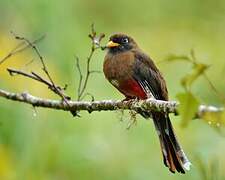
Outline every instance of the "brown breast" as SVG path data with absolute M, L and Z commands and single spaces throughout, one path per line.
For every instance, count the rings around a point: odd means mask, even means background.
M 130 52 L 126 52 L 115 54 L 107 53 L 107 55 L 105 57 L 103 69 L 105 76 L 109 81 L 115 80 L 116 81 L 120 81 L 120 82 L 130 78 L 132 74 L 134 61 L 134 56 L 133 52 L 128 51 Z

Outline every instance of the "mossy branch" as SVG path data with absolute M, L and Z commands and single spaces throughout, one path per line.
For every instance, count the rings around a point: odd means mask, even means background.
M 0 97 L 8 99 L 13 101 L 17 101 L 32 105 L 34 107 L 50 108 L 51 109 L 69 111 L 87 111 L 90 113 L 94 111 L 113 111 L 121 109 L 122 110 L 132 110 L 136 111 L 140 110 L 157 111 L 161 111 L 171 113 L 176 113 L 179 105 L 179 103 L 175 101 L 164 101 L 151 99 L 141 100 L 137 101 L 137 100 L 128 101 L 114 100 L 89 101 L 72 101 L 70 100 L 66 103 L 61 100 L 45 99 L 38 97 L 32 95 L 27 92 L 19 93 L 14 93 L 3 90 L 0 89 Z M 223 108 L 219 108 L 212 106 L 200 105 L 197 113 L 195 117 L 200 117 L 206 112 L 219 112 L 224 110 Z

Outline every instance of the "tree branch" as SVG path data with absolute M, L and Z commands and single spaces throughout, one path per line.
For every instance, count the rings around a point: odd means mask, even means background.
M 140 110 L 157 111 L 161 111 L 171 113 L 176 113 L 179 103 L 178 103 L 174 101 L 164 101 L 151 99 L 136 101 L 137 100 L 127 101 L 115 100 L 111 100 L 91 101 L 93 102 L 85 101 L 67 101 L 67 103 L 61 100 L 44 99 L 39 97 L 34 96 L 26 92 L 20 93 L 14 93 L 3 90 L 0 89 L 0 97 L 2 97 L 13 101 L 17 101 L 32 105 L 32 106 L 37 107 L 47 108 L 68 111 L 87 111 L 90 113 L 94 111 L 113 111 L 121 109 L 124 110 L 132 110 L 136 111 Z M 199 108 L 198 112 L 195 117 L 200 117 L 206 112 L 219 112 L 224 111 L 224 109 L 213 106 L 200 105 Z

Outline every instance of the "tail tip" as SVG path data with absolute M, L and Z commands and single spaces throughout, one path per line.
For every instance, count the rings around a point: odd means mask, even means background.
M 183 166 L 185 169 L 185 170 L 189 171 L 190 169 L 191 164 L 192 166 L 191 162 L 188 161 L 184 163 Z

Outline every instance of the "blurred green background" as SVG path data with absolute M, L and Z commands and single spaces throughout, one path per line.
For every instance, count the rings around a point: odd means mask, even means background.
M 191 171 L 184 175 L 172 174 L 163 165 L 158 139 L 151 121 L 146 121 L 138 115 L 138 125 L 126 130 L 129 116 L 126 112 L 122 122 L 120 120 L 121 112 L 97 112 L 90 114 L 81 111 L 81 118 L 74 118 L 66 112 L 37 108 L 36 114 L 32 107 L 21 103 L 12 102 L 1 98 L 0 103 L 0 179 L 7 180 L 15 179 L 22 180 L 101 179 L 176 179 L 206 179 L 203 168 L 208 174 L 208 179 L 225 179 L 225 174 L 223 170 L 225 163 L 224 153 L 225 149 L 225 139 L 204 122 L 200 120 L 193 121 L 185 128 L 180 128 L 180 117 L 172 117 L 173 123 L 182 146 L 193 164 Z M 45 39 L 38 44 L 41 53 L 44 57 L 50 72 L 57 83 L 62 85 L 69 84 L 67 92 L 75 99 L 78 82 L 78 74 L 75 67 L 74 54 L 80 57 L 82 69 L 85 69 L 86 58 L 90 50 L 90 41 L 87 36 L 90 31 L 90 24 L 95 23 L 97 32 L 104 32 L 107 38 L 102 41 L 107 42 L 109 34 L 116 32 L 124 32 L 133 36 L 139 44 L 155 61 L 166 78 L 171 99 L 176 100 L 176 94 L 183 91 L 179 81 L 181 77 L 190 72 L 191 67 L 183 62 L 175 63 L 159 63 L 169 54 L 189 54 L 190 49 L 194 49 L 198 60 L 211 66 L 207 72 L 211 80 L 224 95 L 225 85 L 225 52 L 224 48 L 225 34 L 225 0 L 191 0 L 185 1 L 175 0 L 169 1 L 157 0 L 144 0 L 136 2 L 116 0 L 112 1 L 98 0 L 69 0 L 65 1 L 45 0 L 34 0 L 30 1 L 20 0 L 0 0 L 0 57 L 3 57 L 18 43 L 10 33 L 11 30 L 20 35 L 33 40 L 43 34 L 47 35 Z M 41 72 L 40 63 L 32 51 L 27 51 L 10 59 L 0 67 L 0 88 L 16 92 L 28 91 L 34 95 L 50 98 L 58 98 L 42 85 L 22 77 L 10 77 L 6 71 L 7 66 L 30 71 Z M 103 73 L 92 75 L 86 91 L 93 94 L 97 100 L 106 99 L 121 99 L 123 98 L 104 78 Z M 194 84 L 193 91 L 203 104 L 222 105 L 221 101 L 212 91 L 205 80 L 201 78 Z M 91 66 L 95 70 L 102 70 L 103 59 L 105 52 L 99 50 L 93 57 Z M 24 65 L 32 59 L 35 61 L 28 66 Z

